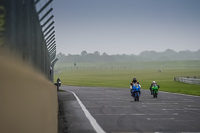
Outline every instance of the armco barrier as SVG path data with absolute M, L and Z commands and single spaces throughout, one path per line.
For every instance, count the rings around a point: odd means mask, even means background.
M 174 77 L 174 81 L 185 82 L 183 83 L 194 84 L 200 84 L 200 79 L 199 79 L 195 77 Z
M 49 51 L 52 51 L 52 49 L 47 49 L 47 46 L 44 34 L 48 34 L 43 32 L 42 26 L 41 25 L 38 11 L 36 9 L 36 3 L 38 4 L 40 0 L 35 1 L 33 0 L 1 0 L 0 3 L 0 47 L 1 49 L 6 48 L 11 54 L 17 52 L 23 60 L 27 61 L 28 62 L 38 70 L 44 74 L 47 78 L 52 80 L 53 75 L 50 75 L 50 69 L 52 65 L 51 63 L 54 60 L 55 56 L 51 54 L 51 61 L 50 59 L 50 55 Z M 49 21 L 45 23 L 47 27 L 49 22 L 50 24 L 50 18 Z M 45 12 L 44 10 L 40 10 L 40 12 Z M 46 17 L 42 15 L 43 19 Z M 51 1 L 53 0 L 49 0 L 49 4 Z M 53 49 L 55 55 L 55 49 Z M 43 8 L 45 8 L 44 5 Z

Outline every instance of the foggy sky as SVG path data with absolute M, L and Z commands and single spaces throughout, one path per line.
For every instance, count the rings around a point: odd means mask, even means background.
M 200 0 L 54 0 L 53 5 L 54 10 L 53 11 L 55 24 L 57 53 L 61 52 L 65 54 L 80 54 L 84 49 L 89 53 L 93 53 L 98 50 L 101 55 L 104 51 L 108 54 L 138 54 L 143 51 L 148 50 L 148 51 L 152 50 L 160 52 L 168 49 L 172 49 L 178 52 L 179 51 L 187 50 L 196 51 L 200 49 Z

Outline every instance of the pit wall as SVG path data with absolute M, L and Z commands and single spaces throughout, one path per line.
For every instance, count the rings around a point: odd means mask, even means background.
M 13 57 L 9 56 L 2 55 L 2 53 L 0 50 L 0 63 L 1 61 L 0 70 L 0 133 L 57 133 L 57 122 L 58 124 L 57 117 L 58 111 L 57 92 L 56 88 L 45 76 L 40 74 L 37 70 L 33 69 L 30 65 L 26 64 L 24 61 L 20 60 L 14 56 Z

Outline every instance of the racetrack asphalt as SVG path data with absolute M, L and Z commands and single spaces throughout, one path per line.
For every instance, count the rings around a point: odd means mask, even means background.
M 76 97 L 77 96 L 81 102 L 98 124 L 103 130 L 103 132 L 110 133 L 124 133 L 147 132 L 163 132 L 170 133 L 174 132 L 178 133 L 185 132 L 200 132 L 200 96 L 193 96 L 171 93 L 163 92 L 159 91 L 158 98 L 156 99 L 151 95 L 149 90 L 142 89 L 142 93 L 140 97 L 140 101 L 134 101 L 130 94 L 130 89 L 126 88 L 118 88 L 96 87 L 89 87 L 67 86 L 63 86 L 59 88 L 67 92 L 58 92 L 58 99 L 63 102 L 65 118 L 67 122 L 67 128 L 65 131 L 69 133 L 94 133 L 99 131 L 95 131 L 89 119 L 85 114 Z M 75 95 L 72 93 L 74 91 Z

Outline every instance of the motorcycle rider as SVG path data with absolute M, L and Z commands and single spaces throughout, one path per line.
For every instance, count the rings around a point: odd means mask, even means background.
M 152 87 L 154 87 L 158 86 L 158 90 L 160 87 L 156 82 L 157 81 L 153 81 L 152 84 L 151 83 L 149 90 L 150 88 L 151 96 L 153 94 L 152 89 Z
M 137 83 L 137 79 L 135 78 L 133 78 L 133 80 L 130 85 L 131 91 L 130 89 L 131 93 L 131 94 L 134 98 L 135 94 L 135 91 L 139 91 L 140 93 L 140 88 L 141 88 Z
M 141 90 L 141 86 L 138 80 L 137 83 L 139 86 Z M 141 91 L 139 90 L 140 95 L 141 93 Z

